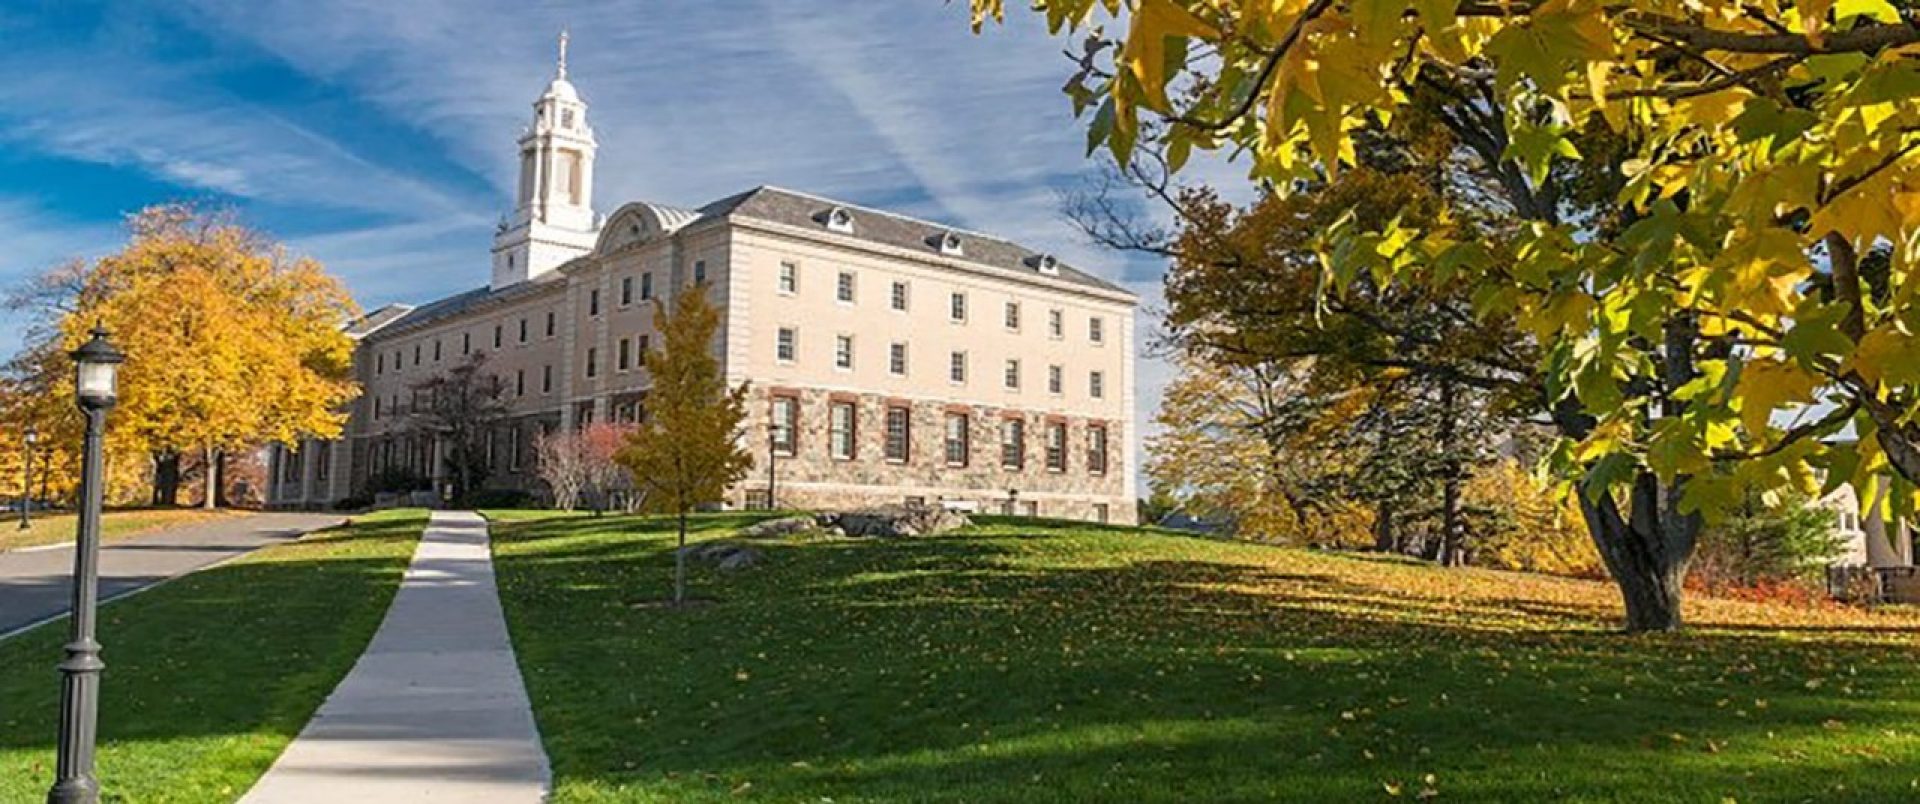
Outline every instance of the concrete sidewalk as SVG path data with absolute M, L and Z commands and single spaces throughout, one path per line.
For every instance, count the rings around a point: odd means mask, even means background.
M 121 596 L 272 544 L 296 539 L 305 533 L 342 522 L 342 515 L 305 513 L 262 513 L 180 526 L 145 535 L 109 542 L 100 549 L 100 594 L 102 601 Z M 71 601 L 74 546 L 69 544 L 0 552 L 0 636 L 64 615 Z
M 484 520 L 472 513 L 436 512 L 384 621 L 365 653 L 296 739 L 242 801 L 246 804 L 371 802 L 541 802 L 551 777 L 499 604 Z

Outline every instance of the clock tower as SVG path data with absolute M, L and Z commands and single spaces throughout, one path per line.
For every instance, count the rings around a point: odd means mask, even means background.
M 586 119 L 587 105 L 567 77 L 568 34 L 561 32 L 556 76 L 533 105 L 533 121 L 519 139 L 519 173 L 514 211 L 502 220 L 494 238 L 491 288 L 496 290 L 535 278 L 592 249 L 600 224 L 592 206 L 593 166 L 597 144 Z

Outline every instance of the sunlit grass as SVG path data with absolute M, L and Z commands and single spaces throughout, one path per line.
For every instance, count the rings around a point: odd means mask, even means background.
M 153 532 L 158 530 L 243 515 L 245 513 L 222 509 L 209 511 L 195 508 L 143 508 L 108 511 L 103 517 L 101 530 L 104 539 L 109 541 Z M 0 552 L 21 548 L 72 541 L 75 537 L 76 517 L 68 512 L 35 512 L 30 513 L 30 528 L 23 530 L 18 527 L 18 511 L 0 515 Z
M 106 669 L 101 686 L 99 775 L 109 802 L 212 802 L 236 800 L 265 771 L 360 655 L 383 617 L 426 519 L 414 511 L 378 514 L 185 577 L 149 592 L 104 606 L 99 629 Z M 59 661 L 67 627 L 64 620 L 0 643 L 0 802 L 42 801 L 53 776 L 53 749 L 58 721 Z
M 1621 637 L 1616 593 L 1607 584 L 1485 571 L 1454 571 L 1355 557 L 1055 523 L 992 522 L 962 536 L 909 540 L 790 540 L 765 543 L 763 566 L 729 574 L 698 568 L 691 593 L 714 602 L 681 612 L 653 606 L 671 584 L 671 529 L 667 519 L 514 516 L 496 525 L 496 551 L 506 610 L 564 801 L 1254 801 L 1363 801 L 1438 795 L 1440 800 L 1539 802 L 1911 801 L 1920 793 L 1920 619 L 1911 614 L 1697 599 L 1689 608 L 1695 630 L 1679 636 Z M 702 539 L 722 535 L 748 517 L 700 517 Z

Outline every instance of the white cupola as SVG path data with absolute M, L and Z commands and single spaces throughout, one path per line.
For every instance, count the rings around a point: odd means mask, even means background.
M 567 61 L 568 33 L 560 33 L 556 76 L 533 104 L 533 121 L 518 140 L 520 169 L 513 212 L 503 220 L 495 236 L 491 287 L 498 289 L 538 277 L 573 258 L 590 252 L 597 237 L 599 223 L 592 207 L 593 166 L 597 144 L 587 121 L 587 106 L 568 77 Z

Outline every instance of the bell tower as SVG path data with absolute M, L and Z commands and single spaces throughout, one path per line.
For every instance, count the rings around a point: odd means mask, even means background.
M 569 37 L 565 30 L 560 34 L 556 76 L 533 105 L 533 121 L 519 139 L 519 172 L 514 211 L 502 220 L 495 234 L 491 288 L 498 289 L 533 279 L 593 249 L 600 223 L 592 207 L 593 166 L 597 144 L 587 121 L 587 105 L 568 79 L 567 56 Z

